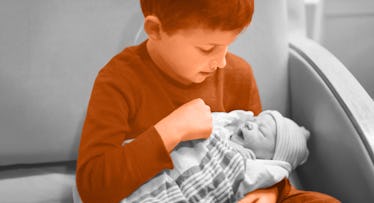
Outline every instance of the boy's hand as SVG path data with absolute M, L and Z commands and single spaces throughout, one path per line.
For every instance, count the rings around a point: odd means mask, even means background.
M 205 104 L 203 100 L 199 98 L 184 104 L 175 110 L 167 116 L 158 122 L 155 126 L 156 129 L 160 135 L 164 142 L 165 146 L 169 152 L 180 142 L 190 140 L 207 138 L 210 136 L 212 129 L 212 117 L 211 112 L 209 106 Z
M 182 137 L 181 141 L 185 141 L 189 140 L 200 139 L 208 138 L 212 131 L 212 116 L 210 108 L 203 100 L 199 98 L 200 99 L 195 99 L 183 105 L 177 109 L 171 114 L 176 120 L 176 121 L 180 127 Z
M 256 190 L 247 194 L 243 199 L 239 200 L 239 202 L 237 203 L 275 203 L 277 202 L 278 190 L 276 187 L 271 187 L 269 188 Z

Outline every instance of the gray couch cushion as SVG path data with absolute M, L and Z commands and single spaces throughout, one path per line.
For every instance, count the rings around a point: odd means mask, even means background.
M 75 162 L 68 162 L 66 163 L 38 164 L 32 165 L 20 165 L 0 168 L 0 202 L 13 203 L 22 203 L 26 202 L 31 203 L 64 203 L 73 202 L 72 187 L 75 183 Z

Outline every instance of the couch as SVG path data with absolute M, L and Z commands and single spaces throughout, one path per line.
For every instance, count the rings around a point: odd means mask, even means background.
M 142 17 L 138 1 L 128 1 L 110 0 L 105 1 L 91 0 L 67 1 L 52 0 L 46 1 L 36 0 L 34 1 L 0 1 L 0 182 L 0 202 L 9 203 L 32 202 L 73 202 L 75 187 L 75 163 L 79 146 L 80 134 L 92 86 L 97 73 L 113 56 L 127 46 L 141 42 L 145 37 L 142 28 Z M 319 191 L 332 195 L 345 202 L 374 202 L 374 103 L 367 93 L 342 63 L 330 52 L 305 36 L 305 12 L 302 1 L 294 0 L 256 0 L 254 18 L 251 25 L 229 49 L 251 63 L 257 80 L 264 109 L 275 109 L 303 125 L 311 131 L 311 137 L 309 141 L 310 155 L 308 162 L 297 169 L 291 178 L 294 184 L 303 189 Z

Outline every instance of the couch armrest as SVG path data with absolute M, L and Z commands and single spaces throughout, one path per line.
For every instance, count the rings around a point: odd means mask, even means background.
M 301 37 L 290 40 L 290 57 L 289 61 L 291 93 L 291 113 L 292 117 L 311 131 L 311 138 L 308 144 L 310 151 L 310 156 L 308 162 L 297 170 L 298 177 L 304 189 L 319 191 L 330 194 L 345 202 L 371 202 L 374 198 L 374 152 L 374 103 L 368 94 L 343 64 L 328 51 L 313 41 Z

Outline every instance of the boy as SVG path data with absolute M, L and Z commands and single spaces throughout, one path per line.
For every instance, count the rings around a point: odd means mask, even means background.
M 251 68 L 245 61 L 227 52 L 228 47 L 242 30 L 250 23 L 253 11 L 253 0 L 140 0 L 144 17 L 144 29 L 148 36 L 146 41 L 137 46 L 127 48 L 113 58 L 98 74 L 92 92 L 82 133 L 77 166 L 76 180 L 79 193 L 84 202 L 118 202 L 129 195 L 144 183 L 163 170 L 174 168 L 169 154 L 179 142 L 209 137 L 212 129 L 211 111 L 225 112 L 237 109 L 250 110 L 257 114 L 262 110 L 258 92 Z M 275 186 L 267 189 L 258 190 L 247 195 L 245 201 L 257 200 L 267 202 L 276 202 L 279 187 Z M 134 142 L 124 146 L 120 145 L 124 140 L 134 138 Z M 282 182 L 279 195 L 287 182 Z
M 212 134 L 208 139 L 183 142 L 178 145 L 171 154 L 175 169 L 164 171 L 143 185 L 122 202 L 235 202 L 253 190 L 273 185 L 289 175 L 291 171 L 306 161 L 308 154 L 306 143 L 310 133 L 291 120 L 274 111 L 265 111 L 253 118 L 253 113 L 239 110 L 228 113 L 218 112 L 212 114 L 213 118 L 213 129 Z

